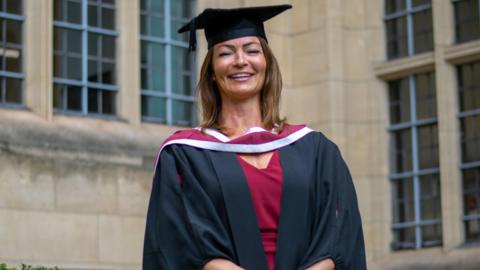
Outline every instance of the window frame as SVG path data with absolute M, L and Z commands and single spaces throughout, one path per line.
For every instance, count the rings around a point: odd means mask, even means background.
M 401 246 L 400 242 L 395 242 L 395 237 L 392 237 L 392 242 L 391 244 L 392 250 L 417 249 L 425 248 L 433 246 L 441 246 L 443 243 L 443 234 L 440 240 L 434 241 L 429 245 L 424 246 L 422 227 L 430 225 L 442 225 L 441 217 L 436 219 L 430 219 L 426 220 L 422 218 L 422 206 L 421 177 L 431 175 L 437 177 L 439 181 L 438 186 L 441 191 L 440 176 L 440 164 L 433 168 L 420 168 L 420 159 L 419 128 L 437 124 L 437 137 L 438 135 L 438 115 L 423 119 L 418 119 L 417 114 L 416 75 L 430 74 L 428 76 L 435 76 L 435 72 L 433 70 L 424 72 L 412 74 L 390 81 L 395 81 L 408 78 L 408 83 L 410 114 L 410 120 L 409 121 L 392 124 L 389 118 L 389 125 L 387 129 L 390 136 L 390 144 L 389 157 L 390 161 L 389 178 L 391 183 L 392 211 L 392 222 L 391 226 L 392 234 L 395 234 L 395 230 L 413 228 L 415 232 L 415 243 L 413 247 Z M 400 181 L 408 181 L 412 179 L 413 195 L 413 221 L 402 221 L 394 222 L 395 207 L 398 203 L 394 191 L 394 186 Z M 408 131 L 410 131 L 411 149 L 410 148 L 411 160 L 411 169 L 403 172 L 394 172 L 392 167 L 394 155 L 396 153 L 395 144 L 392 138 L 398 132 Z M 439 199 L 441 199 L 441 193 L 439 193 Z M 441 203 L 439 213 L 441 215 Z M 388 103 L 390 106 L 390 99 Z M 390 86 L 388 88 L 390 92 Z
M 462 144 L 463 143 L 462 136 L 460 136 L 459 145 L 460 150 L 461 148 L 460 163 L 461 161 L 459 168 L 461 172 L 462 178 L 462 218 L 463 226 L 466 226 L 466 222 L 476 220 L 480 223 L 480 213 L 475 214 L 465 215 L 464 201 L 465 192 L 463 182 L 464 184 L 464 171 L 471 169 L 480 169 L 480 160 L 470 161 L 464 161 L 463 149 Z M 462 111 L 461 99 L 457 98 L 459 103 L 457 116 L 459 123 L 460 130 L 462 120 L 469 117 L 480 117 L 480 106 L 477 108 L 469 109 Z M 457 87 L 457 93 L 458 97 L 463 90 L 461 86 L 463 85 L 461 82 L 462 78 L 460 69 L 465 66 L 480 65 L 480 60 L 463 63 L 456 65 Z M 467 243 L 476 243 L 480 242 L 480 238 L 472 240 L 467 239 L 467 232 L 465 229 L 464 236 L 464 241 Z M 478 89 L 480 95 L 480 84 Z M 462 130 L 459 131 L 462 133 Z
M 473 41 L 480 40 L 480 34 L 478 37 L 471 39 L 463 40 L 459 40 L 458 26 L 459 24 L 457 20 L 456 11 L 455 7 L 456 8 L 455 4 L 464 0 L 451 0 L 453 6 L 452 10 L 453 14 L 453 23 L 455 34 L 455 44 L 461 44 Z M 480 0 L 474 0 L 478 2 L 478 8 L 477 13 L 479 20 L 479 25 L 480 23 Z
M 170 12 L 171 8 L 171 0 L 163 0 L 163 9 L 164 37 L 159 37 L 140 33 L 140 50 L 142 50 L 142 43 L 145 42 L 164 46 L 165 54 L 164 64 L 165 72 L 165 83 L 164 81 L 165 92 L 156 91 L 151 89 L 144 89 L 140 83 L 141 94 L 141 101 L 143 97 L 152 98 L 160 98 L 165 99 L 165 119 L 153 116 L 145 116 L 143 113 L 142 100 L 141 102 L 140 111 L 142 121 L 169 125 L 193 126 L 197 121 L 196 116 L 195 95 L 193 94 L 189 96 L 180 94 L 173 93 L 172 84 L 173 86 L 172 69 L 172 55 L 173 47 L 188 49 L 189 45 L 188 42 L 172 39 L 171 26 L 172 28 L 172 17 Z M 192 104 L 191 108 L 192 112 L 191 113 L 192 117 L 190 122 L 174 122 L 173 115 L 174 105 L 174 101 L 188 102 Z M 194 91 L 194 86 L 196 70 L 195 61 L 192 61 L 191 77 L 190 84 Z M 141 21 L 141 16 L 144 15 L 148 16 L 149 12 L 145 12 L 140 8 L 139 18 Z M 195 10 L 195 1 L 191 0 L 190 2 L 192 10 Z M 191 57 L 195 59 L 193 55 L 190 53 L 185 57 Z M 140 60 L 140 67 L 143 68 L 143 65 Z
M 383 20 L 384 24 L 385 42 L 386 48 L 385 52 L 387 60 L 391 60 L 398 59 L 415 55 L 418 52 L 415 52 L 415 34 L 413 20 L 413 14 L 424 11 L 430 9 L 432 14 L 432 50 L 424 51 L 425 52 L 433 51 L 434 47 L 434 43 L 433 14 L 433 7 L 432 3 L 427 4 L 423 4 L 413 7 L 412 0 L 401 0 L 405 2 L 405 10 L 395 12 L 390 14 L 386 14 L 386 4 L 384 0 L 384 13 Z M 402 18 L 402 17 L 406 17 L 406 27 L 407 51 L 405 55 L 389 55 L 388 46 L 389 38 L 388 40 L 387 22 L 390 21 Z
M 16 72 L 0 69 L 0 82 L 3 87 L 0 87 L 0 107 L 5 108 L 15 108 L 22 109 L 26 108 L 25 103 L 24 82 L 25 78 L 24 67 L 24 53 L 25 49 L 24 42 L 24 21 L 25 23 L 24 6 L 25 4 L 23 0 L 21 3 L 21 15 L 4 11 L 0 11 L 0 19 L 5 20 L 10 20 L 15 21 L 21 24 L 20 33 L 22 37 L 22 41 L 19 48 L 21 54 L 20 65 L 21 72 Z M 8 102 L 6 100 L 6 83 L 5 79 L 15 79 L 20 81 L 20 89 L 18 89 L 20 97 L 20 103 Z M 0 45 L 0 49 L 4 50 L 7 48 Z M 1 24 L 0 27 L 4 27 Z M 6 2 L 3 3 L 6 5 Z M 6 31 L 3 32 L 6 33 Z
M 118 96 L 119 89 L 118 84 L 118 55 L 117 51 L 118 47 L 117 40 L 118 42 L 117 19 L 117 4 L 106 4 L 114 7 L 115 12 L 114 19 L 115 17 L 114 26 L 115 30 L 111 30 L 98 27 L 89 26 L 88 8 L 89 0 L 81 0 L 81 24 L 74 23 L 63 21 L 58 21 L 53 18 L 52 28 L 55 32 L 55 28 L 78 31 L 81 31 L 81 61 L 82 65 L 81 70 L 81 80 L 77 80 L 52 76 L 52 92 L 55 84 L 67 86 L 81 87 L 81 94 L 82 98 L 80 111 L 75 110 L 71 110 L 67 108 L 55 108 L 54 104 L 52 104 L 54 114 L 55 113 L 69 115 L 75 115 L 97 117 L 101 118 L 114 119 L 118 118 L 119 107 Z M 88 66 L 89 54 L 88 50 L 89 36 L 90 33 L 100 35 L 104 35 L 109 36 L 115 39 L 115 68 L 114 72 L 117 79 L 114 84 L 108 84 L 92 82 L 88 81 Z M 114 104 L 114 113 L 112 114 L 89 112 L 89 104 L 88 100 L 89 94 L 93 89 L 97 89 L 103 91 L 111 91 L 115 93 Z M 55 50 L 53 47 L 52 57 L 55 58 Z M 62 43 L 65 38 L 67 37 L 62 37 Z M 93 88 L 92 90 L 88 88 Z

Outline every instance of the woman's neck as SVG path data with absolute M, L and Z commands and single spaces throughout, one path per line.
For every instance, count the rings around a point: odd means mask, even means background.
M 219 122 L 223 132 L 230 138 L 235 138 L 244 135 L 250 128 L 255 127 L 262 127 L 262 119 L 260 107 L 260 101 L 259 97 L 258 97 L 247 100 L 244 100 L 237 102 L 227 99 L 222 99 L 222 108 L 220 116 Z

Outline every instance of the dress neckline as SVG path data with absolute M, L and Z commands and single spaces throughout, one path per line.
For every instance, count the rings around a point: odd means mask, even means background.
M 256 169 L 254 170 L 259 170 L 261 171 L 269 169 L 272 167 L 274 162 L 276 162 L 277 157 L 278 153 L 278 150 L 274 150 L 268 162 L 266 167 L 262 168 L 258 168 L 242 158 L 242 157 L 237 154 L 237 157 L 242 164 L 246 164 L 247 166 Z

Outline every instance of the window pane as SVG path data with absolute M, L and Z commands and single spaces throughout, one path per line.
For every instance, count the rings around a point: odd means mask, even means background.
M 189 20 L 193 15 L 193 5 L 192 0 L 179 0 L 177 1 L 172 1 L 170 6 L 171 10 L 171 30 L 172 38 L 174 39 L 186 41 L 188 40 L 188 34 L 178 34 L 177 31 L 179 28 L 189 21 Z
M 464 215 L 476 215 L 480 214 L 480 168 L 476 168 L 468 169 L 463 170 L 463 180 L 464 206 L 463 204 L 464 211 Z
M 386 0 L 385 3 L 385 12 L 387 15 L 393 13 L 405 10 L 406 8 L 406 0 Z
M 393 147 L 392 151 L 393 153 L 392 158 L 392 162 L 391 167 L 393 172 L 398 173 L 403 172 L 407 172 L 412 170 L 412 153 L 411 132 L 410 128 L 405 130 L 396 131 L 392 133 Z
M 6 92 L 5 97 L 5 101 L 8 103 L 18 103 L 18 104 L 22 103 L 22 94 L 21 96 L 22 90 L 22 81 L 18 79 L 12 78 L 3 78 L 4 81 L 5 79 Z
M 102 65 L 102 83 L 107 84 L 115 84 L 115 65 L 111 63 L 107 63 L 103 62 Z
M 390 120 L 391 124 L 395 124 L 399 123 L 408 122 L 410 121 L 410 97 L 408 83 L 408 78 L 404 78 L 404 79 L 392 81 L 389 82 L 389 96 L 390 116 Z
M 63 59 L 64 58 L 60 55 L 55 54 L 54 56 L 53 63 L 54 77 L 65 77 L 66 75 L 66 73 L 64 69 L 63 68 L 64 65 L 62 63 Z
M 67 89 L 67 99 L 66 97 L 67 105 L 66 103 L 68 111 L 69 110 L 80 111 L 82 110 L 82 105 L 81 107 L 82 101 L 82 88 L 77 86 L 67 86 L 66 91 Z
M 73 53 L 81 54 L 82 50 L 82 44 L 81 39 L 82 41 L 81 32 L 79 31 L 72 30 L 68 30 L 66 31 L 67 37 L 67 47 L 68 52 Z
M 144 90 L 148 89 L 148 81 L 147 83 L 148 75 L 148 69 L 144 67 L 142 67 L 141 70 L 141 75 L 140 73 L 141 79 L 141 89 Z
M 461 133 L 462 155 L 462 162 L 464 163 L 469 162 L 480 161 L 480 115 L 475 115 L 477 116 L 472 116 L 461 118 Z
M 4 0 L 6 6 L 6 10 L 1 9 L 3 10 L 1 11 L 6 11 L 7 13 L 11 13 L 21 15 L 22 13 L 22 1 L 20 0 Z
M 142 95 L 142 116 L 151 117 L 161 122 L 165 122 L 166 120 L 166 102 L 164 98 L 148 96 Z
M 88 33 L 88 51 L 89 56 L 98 57 L 100 57 L 98 47 L 99 49 L 100 35 L 98 34 L 92 33 Z
M 81 1 L 75 1 L 69 0 L 71 1 L 67 1 L 67 21 L 72 23 L 81 24 L 82 10 L 82 8 Z
M 91 82 L 95 82 L 99 83 L 101 82 L 100 79 L 101 77 L 99 73 L 98 66 L 98 62 L 94 60 L 89 60 L 88 63 L 88 81 Z
M 439 175 L 437 174 L 433 174 L 431 175 L 424 175 L 420 177 L 421 201 L 421 220 L 441 220 L 440 190 Z
M 394 240 L 393 249 L 406 249 L 415 248 L 415 230 L 414 226 L 409 228 L 395 229 L 394 232 Z
M 82 91 L 81 87 L 58 84 L 54 84 L 53 91 L 53 105 L 55 109 L 65 110 L 72 111 L 82 111 Z
M 148 16 L 143 14 L 140 17 L 140 31 L 141 35 L 148 35 L 148 31 L 149 32 L 147 28 L 148 22 Z
M 97 6 L 88 4 L 88 25 L 94 27 L 99 27 L 98 18 L 100 17 L 99 14 Z
M 469 220 L 465 220 L 465 237 L 467 241 L 480 241 L 480 218 L 475 218 L 476 215 L 480 215 L 480 167 L 475 168 L 467 169 L 463 170 L 463 201 L 464 215 L 470 218 Z
M 116 103 L 115 101 L 116 93 L 113 91 L 102 91 L 102 113 L 104 114 L 108 114 L 112 115 L 116 113 L 116 109 L 115 107 Z
M 172 92 L 176 93 L 189 96 L 193 94 L 193 90 L 191 74 L 192 74 L 191 70 L 193 65 L 192 60 L 192 56 L 188 52 L 187 48 L 172 47 L 172 65 L 171 63 L 172 71 Z
M 113 60 L 115 59 L 116 48 L 115 45 L 115 38 L 110 36 L 103 35 L 102 38 L 102 57 L 105 58 Z
M 22 72 L 21 63 L 21 50 L 19 49 L 2 48 L 4 49 L 0 48 L 0 50 L 2 50 L 3 55 L 2 55 L 5 60 L 5 70 L 13 72 Z
M 401 17 L 393 19 L 386 21 L 387 47 L 387 55 L 389 59 L 391 59 L 408 55 L 407 30 L 407 23 L 406 16 Z
M 424 73 L 426 74 L 416 75 L 415 77 L 416 103 L 417 115 L 417 119 L 421 119 L 432 118 L 436 117 L 437 113 L 436 112 L 436 102 L 435 83 L 435 79 L 433 73 Z
M 65 20 L 64 15 L 65 17 L 65 12 L 64 12 L 66 4 L 66 0 L 54 0 L 54 5 L 53 3 L 54 8 L 53 10 L 54 16 L 54 20 L 59 21 L 63 21 Z
M 148 9 L 147 4 L 149 3 L 146 3 L 150 1 L 146 0 L 140 0 L 140 10 L 142 11 L 146 11 Z
M 414 40 L 414 52 L 419 53 L 433 50 L 433 37 L 432 18 L 432 14 L 431 9 L 430 9 L 414 13 L 413 16 Z
M 431 0 L 412 0 L 412 6 L 415 7 L 423 5 L 426 5 L 431 4 Z
M 165 36 L 164 25 L 164 21 L 163 17 L 154 16 L 150 16 L 148 17 L 147 18 L 147 24 L 148 30 L 147 34 L 151 36 L 159 37 L 163 37 Z
M 102 28 L 107 29 L 114 30 L 115 23 L 115 19 L 114 10 L 109 8 L 103 8 L 102 11 Z
M 151 12 L 159 14 L 163 14 L 164 12 L 164 1 L 162 0 L 149 0 L 150 4 L 150 8 Z M 178 2 L 176 1 L 170 1 L 173 2 Z
M 475 220 L 467 221 L 465 222 L 466 240 L 471 241 L 479 241 L 480 239 L 480 219 Z
M 173 124 L 178 125 L 187 126 L 192 124 L 192 120 L 193 106 L 192 102 L 188 102 L 176 100 L 173 100 L 173 106 L 172 104 L 173 110 L 172 114 L 173 118 Z
M 397 179 L 392 181 L 393 185 L 393 223 L 401 223 L 410 222 L 414 220 L 414 203 L 413 182 L 411 178 L 407 178 L 405 179 Z
M 142 42 L 142 57 L 143 61 L 147 61 L 145 66 L 149 69 L 146 73 L 147 78 L 143 78 L 147 83 L 146 87 L 145 89 L 165 92 L 165 47 L 163 44 L 159 44 L 151 42 Z
M 17 44 L 21 44 L 22 42 L 22 36 L 21 31 L 22 27 L 22 23 L 20 22 L 6 19 L 5 21 L 6 23 L 6 27 L 7 31 L 6 36 L 6 42 L 8 43 Z
M 82 78 L 82 67 L 81 58 L 79 57 L 67 57 L 67 64 L 66 62 L 67 68 L 67 78 L 70 79 L 77 80 L 81 80 Z
M 101 100 L 101 91 L 97 89 L 88 88 L 88 112 L 91 113 L 101 113 L 100 104 L 102 103 Z
M 455 14 L 456 34 L 456 39 L 457 43 L 464 42 L 480 38 L 480 23 L 479 6 L 478 0 L 466 0 L 460 1 L 454 3 Z
M 442 241 L 442 229 L 441 224 L 436 224 L 432 225 L 428 225 L 422 226 L 422 246 L 424 247 L 428 247 L 441 245 Z
M 436 168 L 439 166 L 438 147 L 438 132 L 437 125 L 429 125 L 427 126 L 422 126 L 418 127 L 418 142 L 419 148 L 418 150 L 419 154 L 419 169 Z
M 462 65 L 458 67 L 458 83 L 459 93 L 460 111 L 468 111 L 478 109 L 480 109 L 480 62 L 475 62 L 471 64 Z
M 53 89 L 53 105 L 55 109 L 64 109 L 63 104 L 63 100 L 64 100 L 63 96 L 65 95 L 62 86 L 58 84 L 54 84 Z

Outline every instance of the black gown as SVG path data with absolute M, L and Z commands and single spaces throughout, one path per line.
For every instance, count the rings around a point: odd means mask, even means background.
M 155 172 L 148 211 L 143 256 L 143 270 L 188 270 L 201 270 L 208 261 L 215 258 L 225 258 L 248 270 L 267 270 L 268 268 L 253 205 L 243 171 L 233 150 L 213 150 L 200 146 L 173 140 L 171 144 L 165 144 L 159 155 Z M 354 187 L 349 171 L 336 145 L 320 133 L 312 131 L 302 134 L 293 140 L 278 147 L 283 173 L 283 187 L 275 264 L 275 270 L 302 270 L 326 258 L 332 258 L 338 270 L 361 270 L 366 268 L 364 243 L 360 216 Z M 193 137 L 188 132 L 181 137 L 188 139 Z

